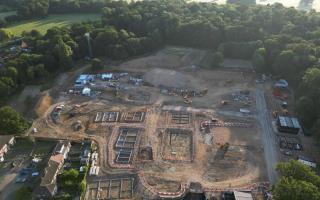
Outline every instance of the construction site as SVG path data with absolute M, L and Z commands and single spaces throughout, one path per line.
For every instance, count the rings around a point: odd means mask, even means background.
M 248 192 L 257 199 L 261 199 L 261 188 L 268 191 L 268 183 L 269 177 L 262 138 L 261 126 L 256 116 L 259 108 L 256 102 L 256 95 L 255 74 L 249 70 L 229 69 L 217 69 L 213 70 L 203 67 L 205 52 L 199 50 L 169 47 L 153 55 L 121 63 L 117 69 L 122 72 L 112 74 L 118 78 L 104 82 L 98 78 L 92 82 L 97 88 L 88 86 L 91 90 L 91 95 L 75 93 L 72 81 L 53 100 L 47 110 L 32 126 L 38 130 L 32 134 L 36 137 L 76 140 L 90 139 L 95 143 L 99 154 L 98 162 L 94 163 L 100 170 L 93 175 L 88 176 L 86 199 L 204 199 L 196 197 L 189 198 L 190 193 L 200 194 L 207 199 L 222 199 L 221 194 L 226 191 Z M 71 88 L 73 92 L 65 92 Z

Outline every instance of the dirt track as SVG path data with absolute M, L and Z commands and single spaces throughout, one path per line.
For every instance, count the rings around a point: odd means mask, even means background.
M 278 175 L 275 169 L 276 165 L 277 164 L 279 159 L 277 153 L 276 148 L 277 150 L 277 146 L 275 142 L 275 134 L 273 131 L 272 123 L 270 119 L 270 114 L 267 108 L 266 102 L 263 90 L 264 89 L 260 86 L 257 87 L 256 98 L 258 110 L 258 117 L 262 130 L 261 135 L 262 133 L 262 139 L 264 146 L 264 150 L 265 158 L 267 161 L 267 168 L 269 180 L 271 184 L 275 184 L 276 183 L 278 179 Z

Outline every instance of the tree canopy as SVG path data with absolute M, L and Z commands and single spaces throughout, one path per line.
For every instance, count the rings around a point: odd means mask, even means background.
M 295 160 L 290 160 L 289 162 L 283 163 L 278 164 L 277 169 L 281 176 L 280 180 L 276 185 L 273 192 L 275 200 L 302 200 L 306 199 L 315 200 L 320 200 L 320 176 L 316 175 L 316 173 L 306 166 L 299 162 Z
M 10 0 L 4 0 L 5 4 L 19 8 L 18 14 L 26 17 L 44 16 L 51 13 L 98 12 L 102 14 L 101 20 L 75 24 L 69 28 L 50 28 L 44 36 L 35 31 L 23 34 L 25 42 L 33 49 L 29 54 L 22 53 L 9 61 L 0 70 L 0 90 L 5 94 L 13 94 L 15 90 L 29 83 L 35 84 L 43 82 L 49 74 L 56 72 L 70 69 L 74 61 L 87 57 L 105 57 L 109 59 L 125 59 L 158 49 L 166 45 L 178 45 L 209 50 L 214 56 L 211 60 L 213 66 L 221 66 L 222 58 L 251 59 L 254 67 L 257 72 L 272 74 L 287 79 L 296 92 L 297 106 L 297 112 L 302 118 L 303 125 L 315 131 L 320 120 L 320 108 L 318 84 L 320 49 L 320 13 L 313 11 L 307 12 L 299 11 L 293 8 L 287 8 L 278 3 L 266 6 L 256 5 L 254 0 L 238 1 L 230 0 L 224 5 L 219 5 L 212 3 L 200 3 L 181 0 L 135 1 L 130 3 L 126 1 L 92 0 L 41 0 L 37 1 L 33 0 Z M 301 109 L 305 105 L 312 111 L 308 117 L 307 112 Z M 88 32 L 90 37 L 83 37 Z
M 0 108 L 0 133 L 3 134 L 22 134 L 29 126 L 29 125 L 25 119 L 16 111 L 12 108 L 8 106 L 6 106 Z

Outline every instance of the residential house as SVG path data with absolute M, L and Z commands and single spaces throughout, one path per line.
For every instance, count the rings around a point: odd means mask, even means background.
M 0 162 L 3 162 L 4 160 L 4 156 L 8 151 L 13 144 L 14 144 L 15 140 L 14 136 L 10 135 L 1 135 L 0 138 Z
M 71 145 L 69 141 L 60 141 L 56 146 L 50 158 L 49 159 L 48 164 L 44 171 L 44 175 L 42 176 L 40 185 L 39 185 L 34 192 L 34 198 L 37 199 L 42 200 L 53 199 L 53 197 L 57 192 L 57 176 L 59 173 L 64 164 L 64 161 L 67 157 L 71 147 Z

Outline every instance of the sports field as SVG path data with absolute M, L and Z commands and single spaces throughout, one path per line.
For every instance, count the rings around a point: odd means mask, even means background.
M 42 33 L 46 33 L 46 31 L 52 27 L 57 26 L 59 27 L 68 26 L 74 23 L 90 20 L 96 20 L 100 18 L 100 14 L 61 14 L 57 15 L 51 15 L 45 18 L 41 19 L 29 20 L 20 22 L 12 25 L 4 29 L 9 30 L 13 33 L 13 34 L 17 36 L 21 35 L 23 31 L 30 31 L 34 29 L 39 31 Z

